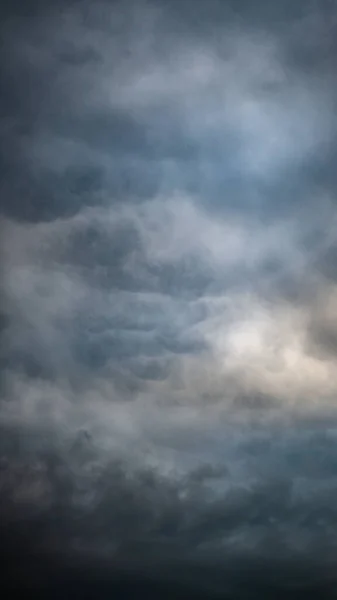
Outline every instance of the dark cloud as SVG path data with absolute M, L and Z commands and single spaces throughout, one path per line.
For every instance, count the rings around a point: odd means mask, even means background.
M 18 431 L 15 437 L 3 435 L 1 449 L 11 453 L 11 464 L 2 459 L 1 484 L 4 510 L 15 523 L 19 512 L 21 524 L 14 539 L 14 567 L 19 574 L 22 568 L 18 559 L 27 560 L 26 551 L 30 552 L 30 576 L 26 585 L 38 585 L 51 591 L 44 577 L 37 574 L 38 559 L 51 572 L 52 580 L 62 588 L 68 578 L 82 589 L 81 567 L 86 569 L 89 584 L 99 593 L 104 593 L 101 587 L 106 580 L 107 593 L 112 593 L 119 580 L 118 593 L 130 593 L 128 579 L 122 572 L 133 573 L 134 584 L 152 592 L 152 586 L 172 586 L 172 594 L 193 594 L 197 589 L 205 597 L 246 597 L 247 592 L 256 597 L 266 589 L 273 594 L 329 593 L 333 598 L 334 575 L 331 562 L 336 543 L 333 525 L 336 517 L 333 499 L 335 488 L 335 437 L 314 424 L 303 428 L 267 430 L 242 431 L 244 440 L 237 445 L 237 454 L 225 465 L 218 467 L 199 467 L 185 478 L 167 479 L 151 469 L 135 470 L 123 462 L 97 453 L 96 440 L 84 431 L 74 440 L 63 442 L 63 450 L 57 449 L 58 440 L 42 440 L 31 434 L 31 439 Z M 244 460 L 250 480 L 235 481 L 235 471 Z M 220 484 L 217 496 L 212 491 L 212 480 Z M 228 479 L 233 480 L 227 492 L 221 489 Z M 76 548 L 78 555 L 75 563 L 71 557 Z
M 43 3 L 38 0 L 2 6 L 1 191 L 0 365 L 2 370 L 0 417 L 1 557 L 7 574 L 5 583 L 46 595 L 179 597 L 184 598 L 335 597 L 336 393 L 336 180 L 334 162 L 336 139 L 336 3 L 332 1 L 275 3 L 258 1 L 76 2 Z

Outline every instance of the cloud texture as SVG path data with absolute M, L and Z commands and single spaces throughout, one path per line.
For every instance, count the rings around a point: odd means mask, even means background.
M 14 3 L 3 9 L 1 77 L 3 88 L 1 131 L 1 267 L 0 296 L 1 434 L 2 554 L 10 579 L 50 595 L 69 594 L 81 585 L 81 595 L 164 597 L 218 598 L 334 597 L 336 582 L 336 481 L 337 225 L 335 158 L 336 144 L 336 2 L 291 2 L 107 2 Z

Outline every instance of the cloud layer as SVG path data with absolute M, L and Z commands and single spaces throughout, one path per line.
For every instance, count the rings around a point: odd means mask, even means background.
M 160 594 L 164 584 L 172 595 L 251 598 L 266 594 L 332 594 L 334 583 L 335 527 L 336 349 L 336 248 L 335 109 L 336 3 L 283 2 L 281 7 L 264 2 L 172 3 L 62 2 L 56 7 L 29 1 L 26 12 L 15 4 L 4 10 L 2 32 L 6 58 L 0 64 L 4 89 L 2 126 L 1 305 L 1 458 L 0 483 L 3 499 L 3 551 L 19 573 L 23 555 L 34 553 L 61 588 L 85 575 L 103 596 L 110 585 L 116 594 Z M 49 585 L 32 559 L 28 584 Z M 132 570 L 136 584 L 133 589 L 125 572 Z

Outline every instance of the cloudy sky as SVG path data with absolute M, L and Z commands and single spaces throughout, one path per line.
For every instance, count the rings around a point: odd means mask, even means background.
M 335 166 L 337 147 L 337 2 L 333 0 L 177 0 L 157 1 L 61 0 L 57 2 L 12 2 L 2 8 L 1 109 L 1 210 L 0 349 L 1 383 L 0 424 L 1 559 L 9 572 L 8 583 L 64 597 L 72 589 L 87 597 L 208 598 L 334 598 L 336 589 L 337 513 L 337 180 Z

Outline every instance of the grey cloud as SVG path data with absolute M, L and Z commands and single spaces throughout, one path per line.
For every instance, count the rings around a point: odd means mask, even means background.
M 287 165 L 312 146 L 312 135 L 315 145 L 329 137 L 329 104 L 325 99 L 324 92 L 302 72 L 300 81 L 282 72 L 282 32 L 280 44 L 262 30 L 257 36 L 239 29 L 232 34 L 230 27 L 210 43 L 208 38 L 202 43 L 191 34 L 178 43 L 173 12 L 149 6 L 142 14 L 141 25 L 136 30 L 132 10 L 119 13 L 117 7 L 112 19 L 103 3 L 95 10 L 88 9 L 92 20 L 84 20 L 84 10 L 66 12 L 64 18 L 43 18 L 35 21 L 33 30 L 28 32 L 23 25 L 25 43 L 17 44 L 17 60 L 28 63 L 25 68 L 39 80 L 30 86 L 34 94 L 42 84 L 53 91 L 38 96 L 38 118 L 27 135 L 12 136 L 15 155 L 20 152 L 25 165 L 28 146 L 40 145 L 39 138 L 49 131 L 49 145 L 58 143 L 60 133 L 106 155 L 100 158 L 97 170 L 107 169 L 113 179 L 104 181 L 111 196 L 153 194 L 163 185 L 195 189 L 202 186 L 207 197 L 222 195 L 222 203 L 232 205 L 230 196 L 235 195 L 235 203 L 247 209 L 253 197 L 267 209 L 270 202 L 264 202 L 258 179 L 266 176 L 265 160 L 271 169 L 274 154 L 277 165 L 285 160 Z M 45 218 L 61 211 L 77 210 L 84 190 L 68 192 L 68 180 L 49 178 L 41 189 L 41 170 L 35 159 L 38 178 L 27 174 L 27 186 L 32 189 L 32 199 L 37 196 L 49 197 L 47 210 L 40 200 L 29 218 Z M 75 44 L 80 55 L 88 43 L 100 56 L 101 60 L 92 66 L 90 61 L 74 65 L 70 71 L 59 56 L 59 49 L 71 42 Z M 12 196 L 8 211 L 16 208 L 15 198 L 20 192 L 10 178 L 8 195 Z M 269 78 L 278 80 L 279 91 L 276 95 L 263 89 Z M 248 173 L 250 160 L 261 161 L 262 174 L 257 161 L 257 173 Z M 174 177 L 163 161 L 157 159 L 161 156 L 172 161 Z M 249 183 L 246 189 L 240 189 L 243 172 Z M 228 46 L 228 56 L 221 57 L 221 45 Z M 224 147 L 228 144 L 225 173 L 223 167 Z M 164 52 L 156 52 L 159 38 L 165 48 Z M 159 95 L 157 109 L 150 105 L 155 95 Z M 97 14 L 107 15 L 106 22 L 96 21 Z M 274 195 L 279 185 L 279 180 L 268 195 Z M 114 20 L 122 27 L 123 40 Z M 291 145 L 292 135 L 296 135 L 297 144 Z M 87 169 L 91 164 L 85 161 L 80 167 Z M 165 15 L 172 16 L 165 25 L 163 21 Z M 17 111 L 15 118 L 27 119 Z M 262 85 L 262 95 L 254 90 Z M 67 109 L 59 110 L 59 102 Z M 205 171 L 210 170 L 209 178 L 205 177 Z M 12 48 L 14 36 L 8 42 Z M 151 109 L 144 111 L 143 103 Z M 55 196 L 54 187 L 60 187 Z
M 1 312 L 0 482 L 4 512 L 2 549 L 23 546 L 14 552 L 15 570 L 29 555 L 32 581 L 53 570 L 48 558 L 40 558 L 45 569 L 35 567 L 34 552 L 51 556 L 59 595 L 66 582 L 86 570 L 88 585 L 112 588 L 118 595 L 163 595 L 163 584 L 182 597 L 248 597 L 278 593 L 294 597 L 333 597 L 335 581 L 332 565 L 336 549 L 335 406 L 337 383 L 335 364 L 335 132 L 335 2 L 181 2 L 162 3 L 61 2 L 57 7 L 37 2 L 5 7 L 2 29 L 5 52 L 0 71 L 4 86 L 2 131 Z M 132 568 L 135 588 L 126 580 Z
M 194 471 L 184 479 L 168 480 L 151 470 L 136 471 L 120 461 L 111 463 L 109 458 L 97 454 L 92 440 L 85 434 L 80 435 L 75 443 L 70 440 L 62 452 L 40 447 L 33 450 L 32 439 L 20 437 L 21 449 L 9 472 L 3 462 L 1 480 L 6 505 L 15 493 L 15 506 L 10 509 L 25 515 L 26 526 L 36 533 L 36 544 L 52 543 L 58 548 L 77 547 L 79 552 L 102 550 L 113 556 L 115 565 L 132 564 L 146 573 L 149 564 L 155 565 L 161 576 L 175 579 L 180 584 L 189 579 L 190 568 L 193 575 L 192 585 L 198 582 L 198 569 L 207 574 L 208 564 L 214 573 L 204 581 L 206 593 L 237 585 L 236 568 L 244 569 L 248 559 L 253 569 L 247 580 L 253 582 L 258 572 L 258 562 L 271 568 L 274 563 L 279 570 L 290 555 L 294 567 L 303 560 L 314 565 L 314 572 L 319 573 L 323 562 L 329 565 L 329 555 L 334 552 L 336 542 L 332 525 L 335 519 L 333 496 L 335 487 L 334 472 L 334 433 L 327 434 L 314 425 L 307 428 L 288 430 L 275 430 L 271 433 L 242 431 L 244 445 L 236 444 L 236 454 L 231 457 L 230 470 L 244 462 L 251 481 L 243 479 L 215 497 L 212 489 L 212 471 L 209 467 L 210 479 L 197 477 Z M 228 464 L 215 473 L 216 481 L 229 479 Z M 223 569 L 230 557 L 231 569 L 228 573 Z M 275 575 L 275 586 L 283 585 Z M 280 466 L 275 474 L 275 459 Z M 184 572 L 179 571 L 179 560 Z

